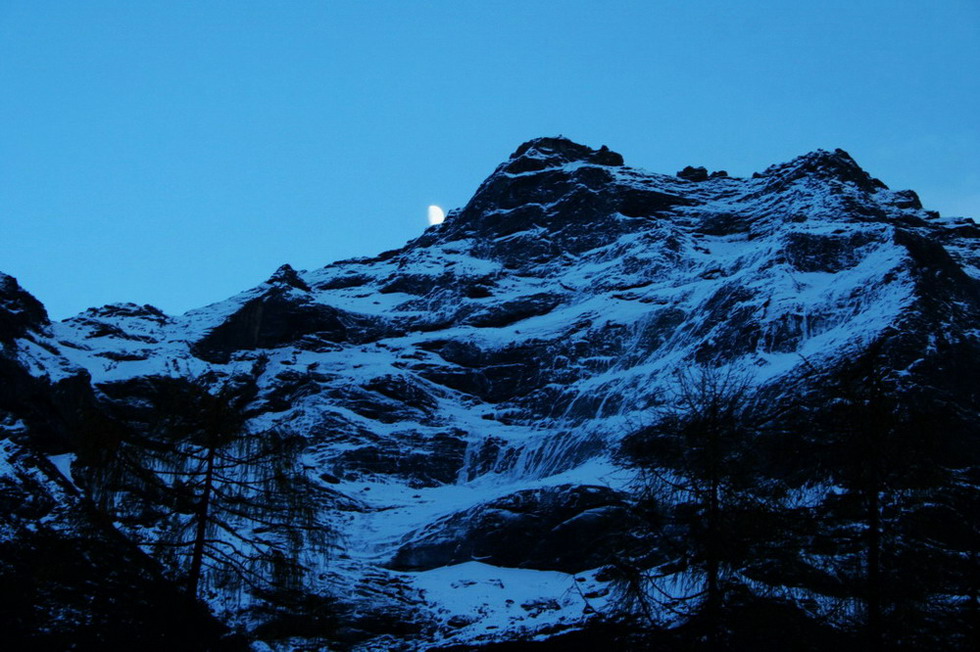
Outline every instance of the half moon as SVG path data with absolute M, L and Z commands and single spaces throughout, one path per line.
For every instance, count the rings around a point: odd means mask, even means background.
M 430 225 L 437 225 L 442 223 L 445 218 L 445 213 L 438 205 L 430 205 L 428 208 L 428 221 Z

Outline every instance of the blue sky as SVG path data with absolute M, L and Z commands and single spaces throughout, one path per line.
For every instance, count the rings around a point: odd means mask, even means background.
M 493 168 L 529 137 L 561 134 L 592 146 L 609 145 L 634 166 L 669 174 L 691 163 L 744 175 L 817 148 L 842 147 L 893 188 L 914 187 L 929 209 L 980 217 L 980 1 L 827 0 L 814 3 L 775 1 L 512 2 L 170 1 L 0 1 L 0 270 L 15 276 L 60 319 L 90 306 L 119 301 L 149 302 L 173 314 L 209 303 L 261 282 L 283 263 L 306 269 L 399 246 L 425 229 L 427 205 L 461 206 Z

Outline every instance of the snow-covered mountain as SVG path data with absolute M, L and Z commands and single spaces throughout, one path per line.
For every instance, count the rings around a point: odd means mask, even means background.
M 172 384 L 208 377 L 211 388 L 248 379 L 254 388 L 242 408 L 248 433 L 288 432 L 303 438 L 302 464 L 325 498 L 320 522 L 336 533 L 331 555 L 306 555 L 314 593 L 328 597 L 340 624 L 332 632 L 337 647 L 408 649 L 544 638 L 580 628 L 619 610 L 602 569 L 617 552 L 616 532 L 629 520 L 633 472 L 620 467 L 615 454 L 623 438 L 652 423 L 676 398 L 677 374 L 708 366 L 737 376 L 774 404 L 804 395 L 828 375 L 874 344 L 897 382 L 945 401 L 966 423 L 978 416 L 980 344 L 980 226 L 923 209 L 914 191 L 892 191 L 861 169 L 846 152 L 818 150 L 744 179 L 693 167 L 669 176 L 625 166 L 621 155 L 554 137 L 527 141 L 486 179 L 469 203 L 400 249 L 302 272 L 283 265 L 263 285 L 179 317 L 134 304 L 108 305 L 53 324 L 40 304 L 8 276 L 0 277 L 0 409 L 4 550 L 27 549 L 41 534 L 73 541 L 84 524 L 164 562 L 152 539 L 173 516 L 119 506 L 110 519 L 82 503 L 100 477 L 85 454 L 94 432 L 152 433 L 173 412 Z M 220 620 L 253 634 L 270 620 L 252 601 L 214 585 L 208 599 Z M 80 627 L 74 612 L 84 590 L 45 600 L 66 605 L 49 627 L 69 633 Z M 278 639 L 281 646 L 312 635 L 299 629 Z M 10 568 L 39 563 L 25 555 Z

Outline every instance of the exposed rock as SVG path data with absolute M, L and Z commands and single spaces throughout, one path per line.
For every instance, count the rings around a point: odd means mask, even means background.
M 295 270 L 289 264 L 284 264 L 276 270 L 267 282 L 271 284 L 283 284 L 305 292 L 309 292 L 311 288 L 306 284 Z
M 605 564 L 621 542 L 617 539 L 628 529 L 629 516 L 621 495 L 605 487 L 565 485 L 545 489 L 522 491 L 445 518 L 427 527 L 399 549 L 389 565 L 397 570 L 422 570 L 474 560 L 502 566 L 577 572 Z
M 370 276 L 351 272 L 344 275 L 328 279 L 320 282 L 316 285 L 316 289 L 321 290 L 335 290 L 356 287 L 360 287 L 369 283 L 374 279 Z
M 0 344 L 4 344 L 24 335 L 28 330 L 34 330 L 44 328 L 50 323 L 45 309 L 41 303 L 29 293 L 21 287 L 14 277 L 0 273 Z
M 510 160 L 502 169 L 507 172 L 513 174 L 536 171 L 576 161 L 606 166 L 623 166 L 623 157 L 603 146 L 597 151 L 559 136 L 555 138 L 538 138 L 524 143 L 511 155 Z
M 295 342 L 310 333 L 323 341 L 339 343 L 370 341 L 379 337 L 385 330 L 378 321 L 315 302 L 305 296 L 274 288 L 264 294 L 247 302 L 222 323 L 193 345 L 192 350 L 197 357 L 210 362 L 225 363 L 235 351 L 277 347 Z
M 545 293 L 541 293 L 505 302 L 483 311 L 477 312 L 466 319 L 464 323 L 479 327 L 504 327 L 528 318 L 546 314 L 561 303 L 562 297 Z
M 786 259 L 794 268 L 802 272 L 819 272 L 836 273 L 853 266 L 862 259 L 860 248 L 879 239 L 880 235 L 867 231 L 855 231 L 845 235 L 837 234 L 812 234 L 804 232 L 789 232 L 785 240 Z
M 838 181 L 851 184 L 862 191 L 872 193 L 880 189 L 887 189 L 884 183 L 872 177 L 858 165 L 846 151 L 838 148 L 831 152 L 821 149 L 799 157 L 787 163 L 774 165 L 766 169 L 759 177 L 769 179 L 768 191 L 774 191 L 784 188 L 794 181 L 807 177 Z
M 698 167 L 688 166 L 676 173 L 676 176 L 682 179 L 689 181 L 698 182 L 707 180 L 709 178 L 708 171 L 703 167 Z
M 912 190 L 904 190 L 894 192 L 894 199 L 893 204 L 900 209 L 906 209 L 917 210 L 923 208 L 920 200 L 916 192 Z
M 425 295 L 437 288 L 453 282 L 455 278 L 450 272 L 436 276 L 431 275 L 417 274 L 395 273 L 387 279 L 378 291 L 383 294 L 400 293 L 415 295 Z
M 76 368 L 73 373 L 53 381 L 49 378 L 33 376 L 19 364 L 0 355 L 0 413 L 6 412 L 16 419 L 23 420 L 28 427 L 30 445 L 38 451 L 47 454 L 60 454 L 77 448 L 81 432 L 86 429 L 92 416 L 98 412 L 87 372 Z
M 144 319 L 161 323 L 169 321 L 168 316 L 158 308 L 149 304 L 140 305 L 133 303 L 115 303 L 96 308 L 89 308 L 81 314 L 92 319 L 116 318 L 125 319 Z
M 704 215 L 699 226 L 699 232 L 706 235 L 713 235 L 718 236 L 745 233 L 749 231 L 753 223 L 752 216 L 741 214 L 722 212 L 715 212 Z
M 390 438 L 373 437 L 373 441 L 354 447 L 347 447 L 330 457 L 329 463 L 334 475 L 345 480 L 358 480 L 375 477 L 398 478 L 406 481 L 411 488 L 431 487 L 455 483 L 463 466 L 466 443 L 464 433 L 458 431 L 434 433 L 430 435 L 405 430 Z
M 618 211 L 622 214 L 629 217 L 651 217 L 666 213 L 675 206 L 691 203 L 690 201 L 680 196 L 653 190 L 642 189 L 624 189 L 619 195 Z

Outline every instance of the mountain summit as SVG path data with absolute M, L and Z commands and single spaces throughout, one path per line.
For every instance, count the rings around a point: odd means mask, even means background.
M 970 547 L 945 531 L 964 516 L 958 502 L 977 467 L 980 385 L 980 228 L 923 209 L 914 191 L 890 191 L 842 150 L 813 152 L 744 179 L 692 167 L 670 176 L 628 167 L 618 153 L 557 137 L 525 142 L 484 181 L 468 203 L 400 249 L 300 272 L 284 265 L 265 283 L 226 300 L 176 317 L 136 304 L 105 305 L 56 324 L 10 276 L 0 276 L 0 460 L 2 581 L 36 578 L 25 603 L 2 624 L 19 640 L 44 647 L 67 639 L 103 643 L 114 613 L 122 614 L 113 634 L 142 642 L 174 636 L 153 605 L 167 603 L 166 618 L 192 613 L 202 648 L 230 634 L 279 646 L 328 645 L 346 649 L 471 649 L 495 643 L 593 635 L 612 623 L 627 637 L 642 631 L 669 646 L 706 621 L 720 637 L 722 602 L 686 590 L 724 572 L 723 613 L 783 614 L 838 645 L 849 642 L 864 610 L 885 621 L 900 610 L 901 568 L 923 555 L 943 567 L 916 588 L 916 616 L 955 631 L 969 590 L 955 583 Z M 699 387 L 729 387 L 764 412 L 731 467 L 745 468 L 714 507 L 765 494 L 772 523 L 792 514 L 813 531 L 778 530 L 782 558 L 758 540 L 721 561 L 713 543 L 677 558 L 663 532 L 686 545 L 698 540 L 692 492 L 658 496 L 659 534 L 652 532 L 647 477 L 701 478 L 673 454 L 686 407 L 705 404 Z M 877 450 L 916 450 L 916 481 L 893 474 L 893 462 L 859 448 L 843 456 L 875 470 L 878 521 L 867 525 L 868 494 L 838 455 L 865 433 L 839 406 L 889 405 Z M 642 611 L 623 589 L 627 570 L 675 601 L 652 600 Z M 896 591 L 874 603 L 860 569 L 871 563 Z M 652 433 L 659 448 L 652 461 L 628 452 Z M 132 571 L 110 567 L 113 550 L 140 560 Z M 937 531 L 928 554 L 916 543 L 920 526 Z M 78 557 L 64 551 L 82 539 L 99 552 Z M 64 553 L 73 563 L 39 575 L 50 558 Z M 333 535 L 327 550 L 310 543 L 313 530 Z M 750 635 L 746 625 L 729 627 L 730 636 Z M 869 548 L 855 532 L 878 533 Z M 193 575 L 194 596 L 179 593 Z

